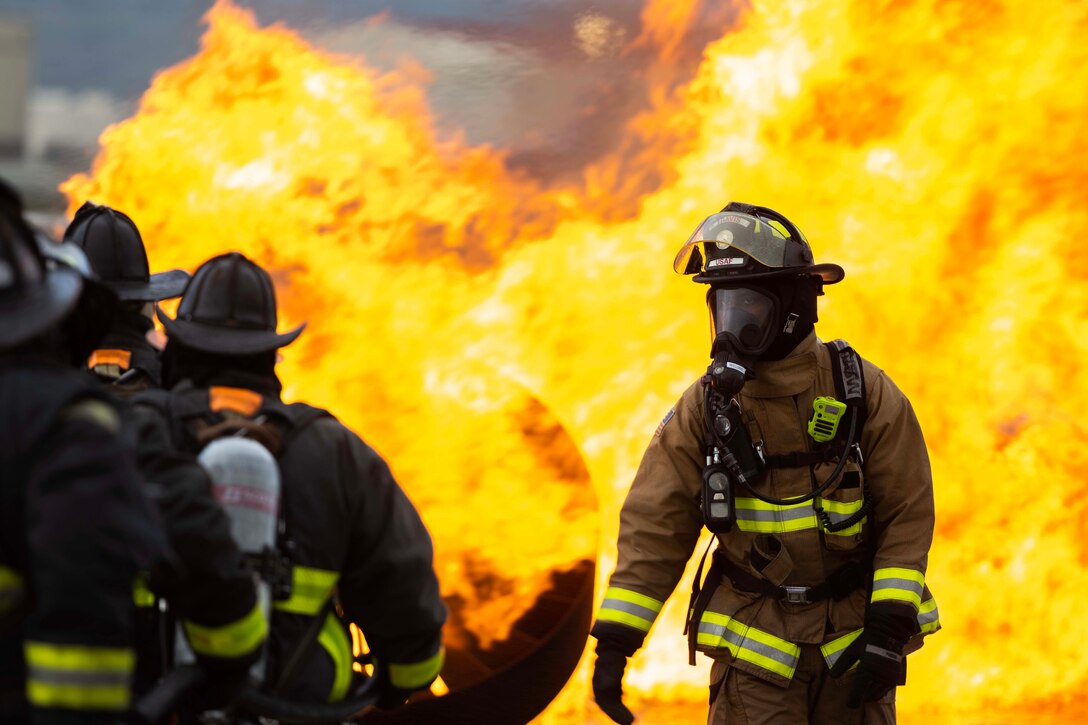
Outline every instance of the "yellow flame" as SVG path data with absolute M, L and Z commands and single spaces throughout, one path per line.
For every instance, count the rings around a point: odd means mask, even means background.
M 945 627 L 912 661 L 909 684 L 898 696 L 904 719 L 968 717 L 992 711 L 1084 715 L 1088 668 L 1083 600 L 1088 590 L 1085 498 L 1088 323 L 1086 172 L 1087 6 L 1051 0 L 1025 8 L 1011 1 L 882 3 L 756 2 L 707 52 L 695 78 L 630 123 L 628 151 L 645 139 L 643 155 L 604 159 L 586 170 L 583 188 L 545 189 L 504 169 L 501 153 L 434 136 L 417 74 L 376 75 L 357 60 L 315 52 L 283 27 L 258 29 L 244 11 L 217 3 L 200 54 L 156 77 L 135 117 L 107 131 L 92 175 L 75 177 L 64 186 L 74 207 L 87 197 L 130 211 L 146 234 L 156 266 L 193 266 L 220 249 L 240 248 L 276 270 L 285 319 L 312 324 L 282 365 L 291 395 L 327 404 L 389 456 L 435 533 L 445 593 L 472 600 L 470 632 L 516 617 L 548 568 L 564 566 L 595 546 L 591 508 L 572 485 L 538 485 L 529 478 L 541 460 L 526 431 L 548 411 L 571 434 L 588 466 L 600 504 L 602 577 L 613 566 L 616 516 L 631 475 L 658 420 L 707 362 L 701 290 L 668 271 L 673 253 L 698 221 L 731 198 L 772 206 L 793 219 L 811 238 L 818 260 L 840 262 L 849 274 L 822 302 L 821 336 L 847 338 L 911 396 L 925 429 L 935 471 L 938 521 L 929 574 Z M 694 720 L 705 706 L 705 672 L 685 667 L 681 593 L 671 601 L 630 673 L 628 691 L 640 707 L 679 701 Z M 653 2 L 644 15 L 666 56 L 696 5 Z M 584 675 L 550 711 L 556 722 L 587 718 Z M 651 167 L 662 184 L 651 192 L 635 177 Z M 539 524 L 542 509 L 575 513 Z M 570 482 L 556 462 L 548 479 Z

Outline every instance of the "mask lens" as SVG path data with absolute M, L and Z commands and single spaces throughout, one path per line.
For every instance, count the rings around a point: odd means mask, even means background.
M 710 300 L 710 308 L 714 335 L 729 334 L 744 350 L 755 353 L 761 351 L 769 341 L 775 309 L 774 300 L 768 295 L 752 288 L 738 288 L 726 289 L 720 288 L 713 290 Z

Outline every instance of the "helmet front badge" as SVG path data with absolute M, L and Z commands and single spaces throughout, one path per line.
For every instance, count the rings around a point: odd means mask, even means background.
M 726 229 L 720 232 L 716 237 L 716 248 L 724 250 L 730 246 L 734 238 L 732 230 Z

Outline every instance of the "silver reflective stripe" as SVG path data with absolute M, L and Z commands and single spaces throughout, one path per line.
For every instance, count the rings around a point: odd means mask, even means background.
M 738 501 L 736 512 L 738 520 L 744 520 L 764 522 L 777 522 L 803 519 L 814 516 L 813 510 L 809 506 L 801 507 L 795 509 L 777 510 L 758 510 L 741 508 Z
M 698 628 L 698 632 L 720 638 L 740 649 L 744 649 L 757 653 L 782 664 L 788 668 L 794 669 L 798 659 L 775 648 L 746 637 L 722 625 L 701 621 Z
M 652 622 L 656 619 L 658 612 L 646 607 L 630 602 L 614 598 L 605 598 L 600 608 L 624 612 Z
M 916 581 L 904 578 L 882 578 L 874 580 L 873 589 L 874 593 L 881 590 L 892 589 L 913 592 L 920 598 L 923 591 L 923 584 Z
M 935 629 L 933 625 L 939 621 L 939 613 L 934 599 L 928 599 L 921 607 L 917 616 L 917 621 L 919 625 L 921 632 L 926 633 Z
M 856 511 L 852 513 L 841 513 L 829 510 L 825 510 L 833 524 L 838 524 L 853 516 Z M 865 522 L 865 518 L 861 519 L 861 523 Z M 858 509 L 860 509 L 860 500 Z
M 129 683 L 130 673 L 126 671 L 116 670 L 102 670 L 94 671 L 52 668 L 32 665 L 27 668 L 28 679 L 41 683 L 53 685 L 63 685 L 83 687 L 113 687 L 118 686 L 127 687 Z

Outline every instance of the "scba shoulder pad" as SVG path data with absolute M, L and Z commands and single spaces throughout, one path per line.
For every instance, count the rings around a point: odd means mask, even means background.
M 840 401 L 852 408 L 857 418 L 857 426 L 856 439 L 860 441 L 862 429 L 867 418 L 866 391 L 862 361 L 861 357 L 845 340 L 837 339 L 826 343 L 830 356 L 833 373 L 836 395 Z
M 848 403 L 855 403 L 864 401 L 865 395 L 865 388 L 863 370 L 860 356 L 845 340 L 837 339 L 826 344 L 831 357 L 831 362 L 835 377 L 836 392 L 842 401 Z

